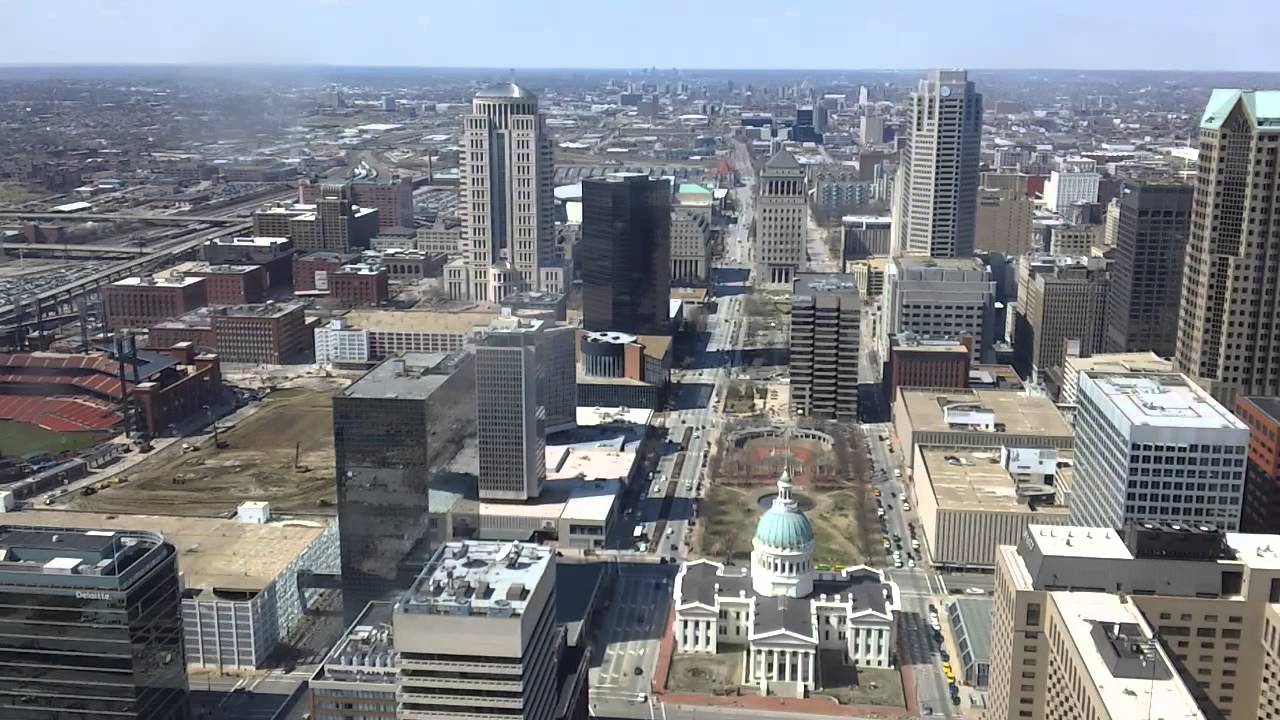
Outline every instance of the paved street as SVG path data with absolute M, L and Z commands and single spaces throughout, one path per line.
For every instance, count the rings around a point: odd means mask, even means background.
M 899 622 L 899 665 L 911 667 L 915 683 L 916 701 L 922 710 L 927 704 L 937 716 L 949 718 L 962 717 L 951 702 L 941 660 L 929 621 L 929 606 L 937 608 L 941 622 L 945 623 L 944 601 L 946 592 L 938 576 L 928 566 L 928 549 L 924 542 L 924 534 L 914 513 L 903 512 L 902 502 L 907 499 L 904 481 L 895 477 L 894 470 L 900 468 L 898 451 L 893 450 L 891 442 L 880 440 L 881 434 L 892 438 L 892 426 L 887 423 L 863 425 L 871 453 L 871 470 L 874 477 L 885 479 L 876 484 L 881 489 L 889 534 L 901 536 L 904 556 L 911 550 L 909 522 L 915 522 L 921 544 L 919 567 L 890 570 L 890 575 L 898 584 L 903 596 L 903 609 Z
M 648 695 L 658 657 L 658 645 L 669 613 L 671 580 L 675 569 L 661 565 L 620 565 L 613 599 L 601 629 L 606 635 L 596 646 L 589 678 L 593 699 L 635 702 L 640 695 Z

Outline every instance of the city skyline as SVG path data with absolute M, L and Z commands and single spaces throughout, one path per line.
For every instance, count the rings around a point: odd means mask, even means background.
M 379 52 L 372 56 L 360 42 L 354 42 L 351 10 L 334 2 L 279 2 L 254 5 L 240 0 L 214 5 L 165 5 L 139 0 L 130 3 L 1 3 L 11 21 L 0 33 L 10 64 L 369 64 L 397 66 L 619 67 L 798 69 L 860 67 L 960 67 L 1000 69 L 1051 67 L 1085 70 L 1118 69 L 1181 70 L 1210 63 L 1214 70 L 1259 70 L 1280 66 L 1280 50 L 1266 40 L 1280 32 L 1280 23 L 1264 20 L 1247 3 L 1229 2 L 1215 6 L 1215 20 L 1237 28 L 1233 33 L 1205 34 L 1195 18 L 1168 18 L 1165 7 L 1149 1 L 1119 5 L 1090 0 L 1059 8 L 1030 8 L 990 2 L 958 6 L 928 0 L 914 9 L 909 24 L 898 8 L 853 8 L 826 1 L 811 5 L 808 12 L 776 8 L 760 0 L 736 4 L 732 16 L 713 4 L 684 4 L 661 0 L 648 12 L 631 16 L 624 6 L 612 7 L 575 0 L 525 5 L 496 2 L 422 8 L 403 0 L 383 0 L 360 9 L 377 17 L 399 16 L 399 22 L 379 23 Z M 719 43 L 708 40 L 707 28 L 723 28 L 727 37 L 771 36 L 774 42 Z M 1124 31 L 1127 43 L 1080 43 L 1080 31 L 1088 27 L 1099 36 Z M 53 26 L 68 40 L 56 54 L 34 28 Z M 626 27 L 628 34 L 572 32 L 588 23 L 590 27 Z M 574 42 L 540 43 L 546 32 L 569 31 Z M 487 41 L 475 44 L 473 32 L 449 32 L 453 27 L 482 27 Z M 779 41 L 779 22 L 797 27 L 792 42 Z M 973 36 L 995 32 L 1002 43 L 973 43 Z M 147 43 L 121 42 L 120 38 L 146 36 Z M 824 21 L 799 31 L 802 23 L 816 17 Z

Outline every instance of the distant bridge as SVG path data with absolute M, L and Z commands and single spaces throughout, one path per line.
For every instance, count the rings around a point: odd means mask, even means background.
M 158 224 L 181 224 L 202 223 L 220 225 L 230 225 L 244 223 L 245 218 L 222 216 L 202 216 L 128 213 L 68 213 L 9 211 L 0 211 L 0 218 L 6 218 L 22 220 L 100 221 L 144 222 Z

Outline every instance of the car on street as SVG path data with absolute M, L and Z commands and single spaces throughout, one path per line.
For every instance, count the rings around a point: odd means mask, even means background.
M 965 594 L 976 595 L 985 595 L 986 591 L 980 588 L 972 587 L 963 589 Z
M 902 504 L 902 508 L 905 513 L 911 511 L 911 505 L 909 501 L 904 500 Z
M 914 559 L 909 558 L 907 562 L 908 569 L 909 568 L 914 568 L 916 567 L 916 563 Z

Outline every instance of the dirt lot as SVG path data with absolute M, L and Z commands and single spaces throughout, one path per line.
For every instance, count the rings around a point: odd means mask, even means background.
M 70 507 L 89 511 L 203 515 L 208 516 L 232 511 L 241 502 L 248 500 L 268 500 L 276 512 L 332 513 L 335 488 L 331 401 L 332 392 L 293 388 L 271 392 L 259 410 L 220 434 L 227 447 L 215 450 L 212 441 L 206 438 L 195 452 L 182 452 L 181 443 L 159 452 L 128 474 L 129 483 L 106 489 L 91 497 L 77 497 Z M 300 466 L 309 470 L 301 472 L 294 468 L 294 453 L 300 443 Z
M 665 686 L 669 692 L 682 692 L 702 694 L 736 694 L 741 684 L 742 668 L 744 653 L 742 648 L 727 648 L 714 655 L 673 655 Z
M 819 677 L 823 687 L 817 691 L 817 695 L 825 695 L 833 698 L 842 705 L 872 705 L 898 707 L 905 707 L 905 702 L 901 676 L 898 670 L 887 668 L 854 668 L 844 664 L 841 651 L 824 650 L 819 653 Z

